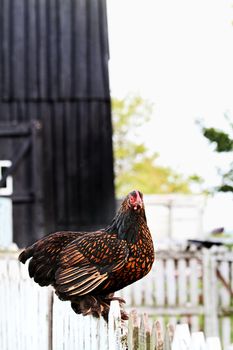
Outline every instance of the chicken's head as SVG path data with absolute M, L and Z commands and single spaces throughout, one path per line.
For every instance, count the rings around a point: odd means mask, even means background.
M 143 208 L 144 207 L 143 200 L 143 196 L 141 192 L 136 190 L 134 190 L 128 194 L 128 201 L 129 207 L 136 211 L 137 211 Z

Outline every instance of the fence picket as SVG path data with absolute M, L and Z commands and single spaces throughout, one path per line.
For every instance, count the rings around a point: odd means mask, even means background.
M 133 301 L 133 305 L 135 306 L 139 306 L 143 304 L 144 286 L 144 280 L 140 279 L 142 280 L 137 281 L 132 287 L 133 297 L 132 296 Z
M 203 332 L 193 332 L 191 335 L 191 345 L 190 350 L 206 350 L 206 344 Z
M 92 316 L 88 315 L 83 318 L 84 328 L 84 349 L 87 350 L 91 350 L 91 320 Z
M 140 326 L 139 339 L 139 350 L 146 350 L 146 332 L 145 319 L 144 314 L 141 318 Z
M 106 322 L 105 322 L 103 318 L 101 318 L 99 322 L 99 334 L 102 336 L 99 336 L 98 343 L 99 341 L 99 345 L 98 349 L 100 349 L 107 350 L 108 348 L 109 341 L 108 338 L 108 326 Z
M 191 341 L 191 337 L 189 329 L 187 324 L 178 324 L 175 329 L 175 331 L 172 346 L 172 350 L 188 350 L 190 349 Z
M 155 336 L 156 350 L 164 350 L 164 341 L 162 333 L 162 329 L 160 323 L 157 321 L 154 322 Z
M 164 260 L 160 259 L 156 261 L 155 274 L 155 278 L 153 282 L 154 282 L 155 288 L 155 293 L 156 305 L 161 306 L 165 304 L 165 275 Z
M 199 289 L 199 279 L 198 272 L 199 274 L 198 267 L 199 267 L 197 259 L 190 259 L 190 265 L 189 263 L 190 273 L 190 300 L 191 306 L 195 307 L 198 306 L 199 302 L 199 298 L 200 294 Z M 195 332 L 199 330 L 199 321 L 197 316 L 191 316 L 190 321 L 191 319 L 191 328 L 193 332 Z
M 207 345 L 207 350 L 222 350 L 220 342 L 220 339 L 217 337 L 207 337 L 206 341 Z
M 187 264 L 185 259 L 179 259 L 177 263 L 178 284 L 178 304 L 182 306 L 186 307 L 188 295 L 187 282 Z M 181 318 L 180 322 L 184 323 L 187 322 L 187 317 L 181 317 Z
M 135 309 L 131 311 L 129 316 L 128 335 L 128 343 L 129 349 L 136 350 L 140 349 L 139 348 L 139 329 L 140 327 L 138 315 L 136 310 Z
M 216 262 L 211 255 L 210 251 L 204 248 L 203 255 L 203 289 L 204 295 L 205 317 L 205 331 L 208 336 L 214 335 L 218 335 L 218 329 L 217 308 L 217 299 L 216 301 L 217 293 L 216 289 L 217 287 L 216 266 Z
M 6 309 L 5 311 L 6 306 L 5 291 L 6 293 L 5 279 L 6 273 L 5 271 L 6 267 L 5 260 L 1 259 L 3 260 L 0 259 L 0 277 L 1 281 L 0 286 L 0 311 L 1 309 L 0 316 L 0 335 L 1 333 L 0 340 L 0 348 L 2 349 L 6 349 L 6 323 L 4 319 L 5 313 L 6 315 Z
M 64 307 L 64 305 L 59 303 L 59 299 L 58 301 L 55 297 L 54 299 L 53 306 L 53 324 L 52 343 L 52 347 L 53 349 L 62 350 L 62 348 L 63 340 L 61 339 L 63 332 L 63 319 L 61 313 L 60 308 Z
M 165 350 L 171 350 L 173 340 L 174 332 L 174 327 L 172 325 L 168 324 L 166 328 L 165 336 L 164 341 L 165 346 Z
M 154 289 L 152 283 L 151 285 L 151 280 L 150 275 L 147 275 L 143 280 L 144 292 L 144 296 L 143 301 L 145 306 L 149 307 L 153 306 L 154 303 L 153 298 Z
M 222 331 L 223 343 L 223 347 L 226 348 L 230 345 L 231 329 L 231 319 L 228 317 L 222 317 Z M 220 289 L 220 302 L 223 308 L 226 309 L 230 306 L 231 301 L 231 297 L 229 292 L 226 288 L 226 286 L 222 285 Z M 229 262 L 221 261 L 218 267 L 218 268 L 221 275 L 225 281 L 226 283 L 230 285 L 230 267 Z
M 150 350 L 151 348 L 151 332 L 149 324 L 148 316 L 149 315 L 145 314 L 141 317 L 140 329 L 139 336 L 139 349 L 142 350 Z
M 169 306 L 173 306 L 176 305 L 176 278 L 175 265 L 175 261 L 171 259 L 168 259 L 166 262 L 166 286 L 167 298 L 167 302 Z
M 187 301 L 187 272 L 186 261 L 183 259 L 179 259 L 181 260 L 178 260 L 178 282 L 178 301 L 180 305 L 185 306 Z
M 116 293 L 116 296 L 118 296 L 124 299 L 125 301 L 126 299 L 128 304 L 129 302 L 129 305 L 134 305 L 133 296 L 133 289 L 131 288 L 124 288 L 122 289 Z
M 119 303 L 116 301 L 112 301 L 111 303 L 108 320 L 108 329 L 109 345 L 109 349 L 111 348 L 114 350 L 120 350 L 123 348 L 121 340 L 121 316 L 120 312 Z
M 177 301 L 177 288 L 176 277 L 175 264 L 175 260 L 171 259 L 167 259 L 165 265 L 166 273 L 165 271 L 166 285 L 166 290 L 167 302 L 168 306 L 172 306 L 173 307 L 176 305 Z M 169 323 L 173 324 L 174 326 L 177 322 L 177 317 L 172 316 L 172 317 L 169 318 Z

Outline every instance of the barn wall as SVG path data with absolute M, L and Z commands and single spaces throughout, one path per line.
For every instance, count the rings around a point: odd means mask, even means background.
M 0 61 L 1 68 L 0 85 L 0 94 L 1 100 L 27 100 L 49 100 L 53 101 L 79 99 L 109 99 L 108 68 L 107 70 L 108 54 L 107 25 L 106 16 L 106 5 L 104 0 L 37 0 L 1 0 L 1 9 L 0 17 L 1 28 L 0 39 L 1 50 Z
M 89 229 L 103 225 L 109 221 L 114 211 L 114 200 L 111 111 L 108 74 L 108 45 L 106 7 L 105 0 L 10 0 L 0 0 L 0 95 L 0 125 L 28 123 L 38 119 L 41 124 L 40 140 L 42 158 L 38 159 L 37 170 L 42 181 L 42 195 L 39 199 L 45 219 L 40 219 L 36 228 L 31 224 L 34 199 L 37 195 L 33 180 L 33 150 L 29 151 L 13 174 L 14 187 L 14 237 L 18 245 L 24 245 L 47 232 L 60 229 Z M 0 157 L 8 159 L 12 158 L 23 139 L 4 138 L 0 140 L 1 146 Z M 32 199 L 30 203 L 15 200 L 15 196 L 23 192 L 32 192 Z

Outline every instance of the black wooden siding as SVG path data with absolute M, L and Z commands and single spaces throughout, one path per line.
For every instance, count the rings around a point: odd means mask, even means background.
M 82 98 L 109 99 L 108 69 L 106 69 L 108 60 L 108 48 L 106 20 L 106 10 L 105 1 L 101 0 L 0 0 L 0 45 L 1 49 L 0 62 L 1 69 L 0 74 L 0 96 L 2 100 L 44 100 L 48 101 L 69 100 Z
M 44 216 L 37 228 L 33 228 L 31 214 L 33 202 L 21 202 L 16 198 L 29 188 L 34 199 L 36 190 L 33 186 L 33 174 L 30 153 L 13 174 L 14 188 L 14 234 L 16 242 L 21 246 L 50 231 L 62 229 L 89 229 L 106 224 L 112 217 L 114 210 L 114 202 L 111 111 L 108 74 L 108 45 L 106 7 L 105 0 L 0 0 L 0 125 L 17 124 L 39 120 L 42 126 L 41 136 L 42 148 L 42 156 L 37 170 L 42 180 L 42 196 L 40 200 Z M 19 146 L 21 139 L 3 139 L 0 144 L 0 159 L 11 159 Z

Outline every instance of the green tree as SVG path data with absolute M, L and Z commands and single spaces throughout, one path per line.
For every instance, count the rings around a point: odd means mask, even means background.
M 227 116 L 226 116 L 229 126 L 229 133 L 222 131 L 222 130 L 211 127 L 212 128 L 207 128 L 202 126 L 202 132 L 203 134 L 210 142 L 211 143 L 215 145 L 215 151 L 219 153 L 231 153 L 233 156 L 233 124 Z M 221 173 L 222 180 L 222 184 L 216 188 L 217 191 L 224 192 L 233 192 L 233 161 L 230 165 L 229 170 L 223 173 Z
M 113 141 L 114 147 L 115 171 L 115 178 L 116 192 L 118 196 L 122 196 L 133 188 L 139 188 L 143 192 L 148 194 L 153 193 L 170 193 L 175 192 L 190 193 L 190 183 L 197 180 L 188 180 L 170 168 L 156 165 L 156 161 L 158 157 L 157 153 L 150 154 L 148 149 L 143 142 L 140 141 L 140 136 L 139 131 L 141 126 L 148 122 L 153 112 L 153 105 L 139 96 L 129 96 L 124 99 L 113 99 L 112 102 L 113 127 L 114 131 Z

